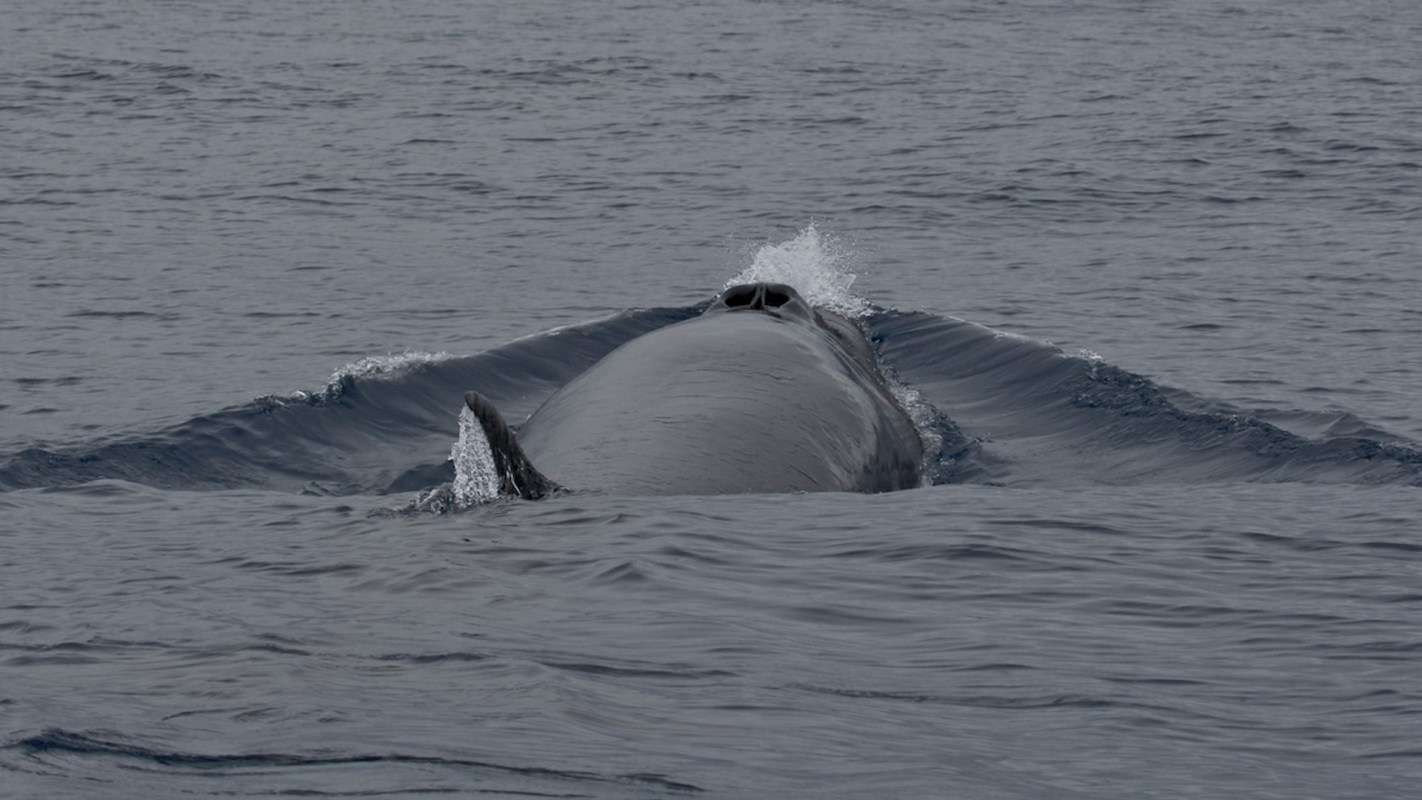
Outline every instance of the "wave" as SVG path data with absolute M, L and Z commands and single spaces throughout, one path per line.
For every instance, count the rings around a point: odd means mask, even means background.
M 1252 413 L 1179 389 L 1161 386 L 1148 378 L 1114 366 L 1094 356 L 1072 356 L 1047 343 L 1029 340 L 965 321 L 925 314 L 889 311 L 870 317 L 867 328 L 879 343 L 881 358 L 970 438 L 977 441 L 982 480 L 1011 485 L 1050 485 L 1245 482 L 1301 482 L 1422 485 L 1422 452 L 1417 445 L 1386 434 L 1351 415 L 1301 411 Z M 1311 429 L 1312 437 L 1282 428 Z
M 488 781 L 514 779 L 524 781 L 523 791 L 504 789 L 510 793 L 544 797 L 549 785 L 562 785 L 564 790 L 581 786 L 592 789 L 602 786 L 639 795 L 645 792 L 658 796 L 694 794 L 704 791 L 700 787 L 653 773 L 605 773 L 565 770 L 536 766 L 519 766 L 444 756 L 392 753 L 296 753 L 264 752 L 213 754 L 147 746 L 112 732 L 92 732 L 49 729 L 0 745 L 0 752 L 16 753 L 43 764 L 56 759 L 103 759 L 129 761 L 136 772 L 200 775 L 208 779 L 218 776 L 268 777 L 276 771 L 338 767 L 347 769 L 361 765 L 398 765 L 445 772 Z M 0 759 L 0 770 L 8 766 Z M 490 793 L 504 793 L 491 787 Z M 570 796 L 561 792 L 555 796 Z
M 1352 415 L 1302 411 L 1251 413 L 1152 381 L 1093 357 L 1068 355 L 1057 348 L 962 320 L 918 312 L 871 310 L 860 320 L 931 448 L 931 483 L 987 483 L 1007 486 L 1299 481 L 1305 482 L 1422 485 L 1422 451 L 1413 443 L 1393 439 Z M 262 398 L 153 433 L 122 435 L 63 449 L 32 447 L 10 455 L 0 469 L 0 489 L 56 487 L 113 479 L 170 489 L 205 490 L 253 488 L 332 495 L 383 494 L 421 490 L 454 480 L 450 445 L 458 436 L 463 392 L 475 387 L 496 403 L 510 420 L 526 419 L 547 397 L 620 345 L 645 333 L 699 314 L 705 305 L 625 311 L 609 318 L 533 336 L 472 356 L 416 354 L 358 362 L 338 372 L 323 391 Z

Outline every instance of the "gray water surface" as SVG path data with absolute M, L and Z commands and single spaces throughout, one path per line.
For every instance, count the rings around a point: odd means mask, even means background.
M 261 434 L 254 399 L 321 393 L 331 374 L 378 378 L 443 353 L 460 359 L 629 309 L 692 306 L 750 267 L 774 262 L 804 280 L 837 280 L 878 308 L 967 321 L 1149 378 L 1181 408 L 1263 422 L 1312 441 L 1365 441 L 1347 452 L 1359 480 L 1269 483 L 1189 464 L 1185 444 L 1168 464 L 1110 464 L 1114 439 L 1046 452 L 1003 431 L 974 430 L 987 465 L 1030 480 L 944 485 L 891 494 L 638 499 L 584 495 L 441 516 L 386 515 L 409 495 L 233 486 L 182 490 L 130 480 L 56 481 L 0 494 L 0 795 L 20 797 L 319 796 L 798 797 L 1406 797 L 1422 778 L 1419 494 L 1415 485 L 1366 477 L 1376 452 L 1413 453 L 1422 434 L 1422 133 L 1422 8 L 1407 2 L 979 4 L 910 2 L 653 4 L 465 3 L 140 4 L 20 1 L 0 28 L 0 462 L 132 442 L 204 468 L 203 430 L 227 408 Z M 902 363 L 950 359 L 888 338 L 880 345 Z M 296 468 L 304 441 L 274 439 L 271 461 Z M 441 461 L 450 442 L 424 429 L 419 459 Z

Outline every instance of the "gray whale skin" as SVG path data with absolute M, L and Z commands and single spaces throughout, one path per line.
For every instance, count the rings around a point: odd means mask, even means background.
M 841 491 L 882 492 L 919 486 L 924 447 L 915 426 L 887 388 L 868 341 L 853 323 L 838 314 L 813 308 L 792 288 L 782 284 L 758 283 L 729 287 L 698 317 L 658 329 L 621 346 L 550 397 L 514 435 L 491 402 L 474 390 L 464 397 L 490 441 L 503 492 L 533 500 L 564 489 L 632 496 Z

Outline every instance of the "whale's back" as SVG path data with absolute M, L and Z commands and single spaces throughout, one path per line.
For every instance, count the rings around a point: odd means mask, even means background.
M 622 346 L 549 399 L 525 425 L 519 437 L 532 462 L 546 475 L 571 489 L 635 495 L 764 493 L 806 491 L 884 491 L 917 485 L 921 448 L 916 430 L 874 376 L 867 376 L 817 327 L 753 313 L 711 315 L 661 329 Z

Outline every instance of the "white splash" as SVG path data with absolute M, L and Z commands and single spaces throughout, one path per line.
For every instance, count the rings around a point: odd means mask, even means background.
M 794 238 L 786 242 L 762 245 L 754 255 L 751 264 L 724 285 L 723 289 L 749 282 L 776 282 L 791 285 L 813 306 L 834 311 L 850 318 L 858 318 L 866 315 L 872 310 L 868 302 L 852 293 L 850 288 L 857 276 L 849 268 L 857 260 L 854 251 L 839 238 L 820 233 L 815 224 L 811 223 Z
M 931 468 L 943 446 L 943 440 L 935 425 L 934 409 L 918 390 L 900 383 L 895 376 L 885 374 L 885 381 L 891 393 L 913 423 L 919 434 L 922 441 L 924 458 L 922 473 L 922 486 L 931 486 L 933 482 Z
M 347 364 L 334 371 L 328 379 L 326 387 L 319 392 L 295 391 L 286 397 L 274 396 L 265 399 L 281 404 L 291 401 L 301 402 L 330 401 L 340 397 L 347 386 L 357 379 L 377 379 L 386 380 L 394 378 L 410 368 L 424 364 L 441 362 L 455 357 L 446 352 L 431 353 L 420 351 L 412 351 L 404 353 L 379 356 L 368 356 Z
M 459 421 L 460 430 L 459 437 L 452 446 L 449 457 L 455 468 L 455 475 L 452 486 L 454 508 L 458 510 L 489 502 L 498 497 L 499 480 L 490 445 L 481 426 L 470 409 L 466 407 L 461 410 Z
M 386 378 L 393 377 L 411 367 L 427 363 L 435 363 L 453 358 L 448 352 L 431 353 L 420 351 L 411 351 L 406 353 L 364 357 L 340 368 L 333 373 L 328 382 L 328 387 L 338 387 L 348 378 Z

